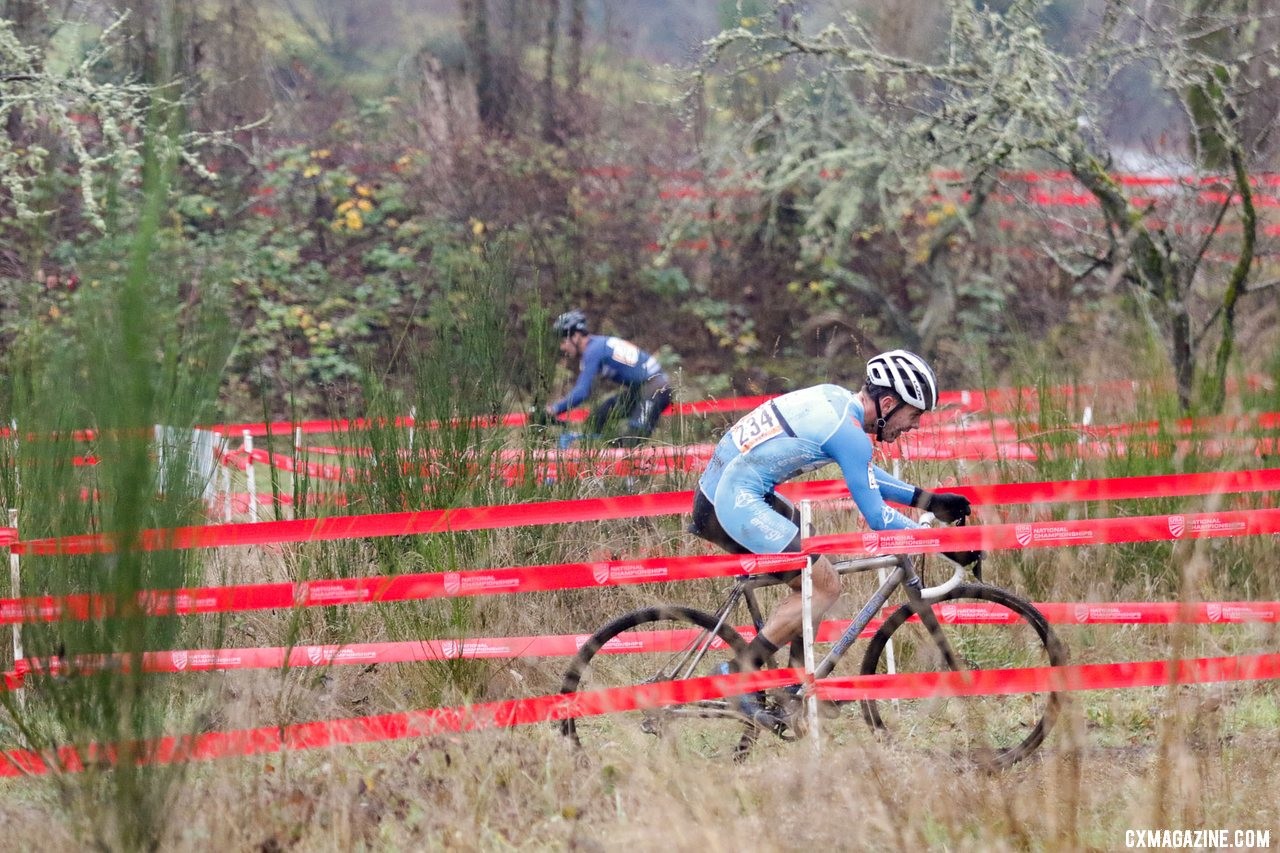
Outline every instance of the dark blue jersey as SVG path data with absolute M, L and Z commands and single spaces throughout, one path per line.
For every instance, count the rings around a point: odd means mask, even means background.
M 589 395 L 597 376 L 621 385 L 638 387 L 653 378 L 662 374 L 661 366 L 653 356 L 624 339 L 599 335 L 590 335 L 581 359 L 580 370 L 576 383 L 567 396 L 553 405 L 554 414 L 559 415 L 585 401 Z

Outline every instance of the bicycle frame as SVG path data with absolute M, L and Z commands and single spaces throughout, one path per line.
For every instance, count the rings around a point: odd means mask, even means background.
M 904 555 L 888 555 L 876 557 L 860 558 L 837 562 L 833 566 L 840 575 L 883 569 L 892 569 L 881 585 L 872 595 L 828 653 L 815 667 L 815 677 L 820 678 L 828 675 L 899 586 L 903 587 L 909 604 L 938 644 L 946 664 L 953 669 L 957 668 L 957 661 L 929 604 L 932 600 L 944 595 L 964 580 L 965 567 L 956 564 L 952 576 L 942 583 L 932 587 L 925 587 L 911 558 Z M 764 617 L 754 594 L 755 589 L 786 583 L 779 578 L 767 575 L 742 579 L 732 588 L 726 601 L 716 613 L 717 629 L 730 617 L 741 599 L 745 601 L 757 632 L 763 627 Z M 690 650 L 693 656 L 685 661 L 691 669 L 709 648 L 714 632 L 708 632 L 706 638 Z
M 813 700 L 812 679 L 827 679 L 877 617 L 885 613 L 885 621 L 868 644 L 860 670 L 867 672 L 895 671 L 890 644 L 898 629 L 912 622 L 906 646 L 909 667 L 922 665 L 929 671 L 957 672 L 985 666 L 981 652 L 973 662 L 959 652 L 973 653 L 968 631 L 950 638 L 933 606 L 945 599 L 985 601 L 1005 608 L 1031 632 L 1025 636 L 1054 667 L 1066 662 L 1065 650 L 1034 605 L 994 587 L 964 583 L 970 568 L 950 561 L 955 571 L 939 585 L 925 587 L 918 558 L 893 554 L 834 561 L 832 567 L 840 574 L 880 570 L 880 583 L 818 663 L 806 652 L 808 674 L 798 687 L 757 691 L 744 699 L 721 697 L 681 701 L 641 710 L 640 730 L 660 735 L 668 718 L 730 718 L 746 724 L 734 756 L 744 755 L 763 731 L 789 741 L 803 736 L 820 715 L 847 703 L 840 699 L 823 704 Z M 745 670 L 751 665 L 743 659 L 753 651 L 743 643 L 750 635 L 750 627 L 737 628 L 740 604 L 746 606 L 758 637 L 765 620 L 755 590 L 786 583 L 794 589 L 799 587 L 790 571 L 782 575 L 756 575 L 736 578 L 715 613 L 675 605 L 647 607 L 618 617 L 596 632 L 567 672 L 561 689 L 566 693 L 583 689 L 583 674 L 606 645 L 630 630 L 652 630 L 659 622 L 696 627 L 670 646 L 635 646 L 658 655 L 657 670 L 647 668 L 643 684 L 734 672 L 733 661 L 716 661 L 727 648 Z M 981 741 L 976 748 L 991 766 L 1008 766 L 1038 747 L 1056 717 L 1061 703 L 1056 693 L 1032 699 L 1039 719 L 1025 733 L 1020 721 L 1013 742 L 980 728 L 972 732 Z M 861 702 L 862 716 L 875 730 L 889 730 L 897 721 L 884 722 L 876 699 Z M 997 670 L 1010 660 L 1015 667 L 1024 665 L 1017 638 L 1011 656 L 1000 654 L 986 662 Z M 604 668 L 603 680 L 636 678 L 630 667 Z M 885 612 L 897 587 L 903 587 L 906 605 Z M 791 645 L 792 667 L 797 665 L 798 640 Z M 566 733 L 578 739 L 571 720 L 563 724 Z M 968 734 L 961 733 L 961 748 L 969 749 Z M 900 710 L 894 701 L 890 718 Z M 919 646 L 925 650 L 923 659 L 916 654 Z

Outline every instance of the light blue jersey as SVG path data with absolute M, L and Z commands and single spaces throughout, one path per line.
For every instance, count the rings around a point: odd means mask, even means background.
M 785 394 L 765 403 L 735 423 L 717 445 L 714 455 L 699 481 L 699 489 L 714 505 L 718 522 L 731 537 L 754 553 L 774 553 L 792 541 L 798 531 L 794 523 L 771 508 L 765 499 L 778 484 L 834 462 L 838 464 L 855 503 L 872 530 L 916 528 L 920 525 L 884 502 L 885 498 L 909 506 L 916 490 L 872 463 L 872 442 L 862 427 L 864 412 L 856 394 L 840 386 L 823 384 Z

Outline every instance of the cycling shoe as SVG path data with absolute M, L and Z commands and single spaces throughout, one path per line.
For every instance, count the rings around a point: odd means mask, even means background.
M 769 731 L 778 731 L 785 728 L 786 724 L 784 720 L 764 707 L 764 692 L 755 692 L 727 698 L 731 707 L 759 728 Z M 722 662 L 712 669 L 712 675 L 727 675 L 734 672 L 729 662 Z

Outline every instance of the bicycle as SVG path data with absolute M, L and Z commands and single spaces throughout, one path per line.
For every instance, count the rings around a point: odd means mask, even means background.
M 878 556 L 844 560 L 833 565 L 841 575 L 883 569 L 888 575 L 814 669 L 818 680 L 837 673 L 851 647 L 900 586 L 908 598 L 875 629 L 861 661 L 860 674 L 1017 668 L 1066 664 L 1067 650 L 1041 613 L 1029 602 L 1005 590 L 981 582 L 981 561 L 974 565 L 975 583 L 965 583 L 965 567 L 956 564 L 952 577 L 937 586 L 924 587 L 916 562 L 905 556 Z M 748 643 L 729 618 L 745 605 L 755 632 L 765 623 L 755 591 L 785 582 L 768 574 L 738 578 L 716 613 L 671 604 L 640 608 L 606 623 L 583 643 L 561 681 L 561 693 L 712 675 L 725 649 L 743 664 Z M 911 700 L 859 700 L 863 719 L 880 735 L 928 738 L 924 746 L 950 754 L 966 754 L 982 767 L 1004 768 L 1029 755 L 1042 743 L 1062 707 L 1062 694 L 1050 692 L 1017 696 L 935 697 Z M 714 753 L 730 742 L 726 728 L 741 728 L 733 757 L 743 759 L 763 731 L 740 713 L 731 697 L 561 722 L 562 732 L 581 748 L 586 740 L 623 749 L 639 748 L 626 721 L 638 722 L 638 732 L 680 739 L 691 748 Z M 770 731 L 786 741 L 804 736 L 804 687 L 765 691 L 764 707 L 782 722 Z M 957 622 L 967 602 L 980 604 L 981 620 Z M 823 702 L 824 716 L 837 717 L 843 702 Z M 792 666 L 798 665 L 798 642 L 791 647 Z M 829 628 L 818 639 L 829 639 Z

